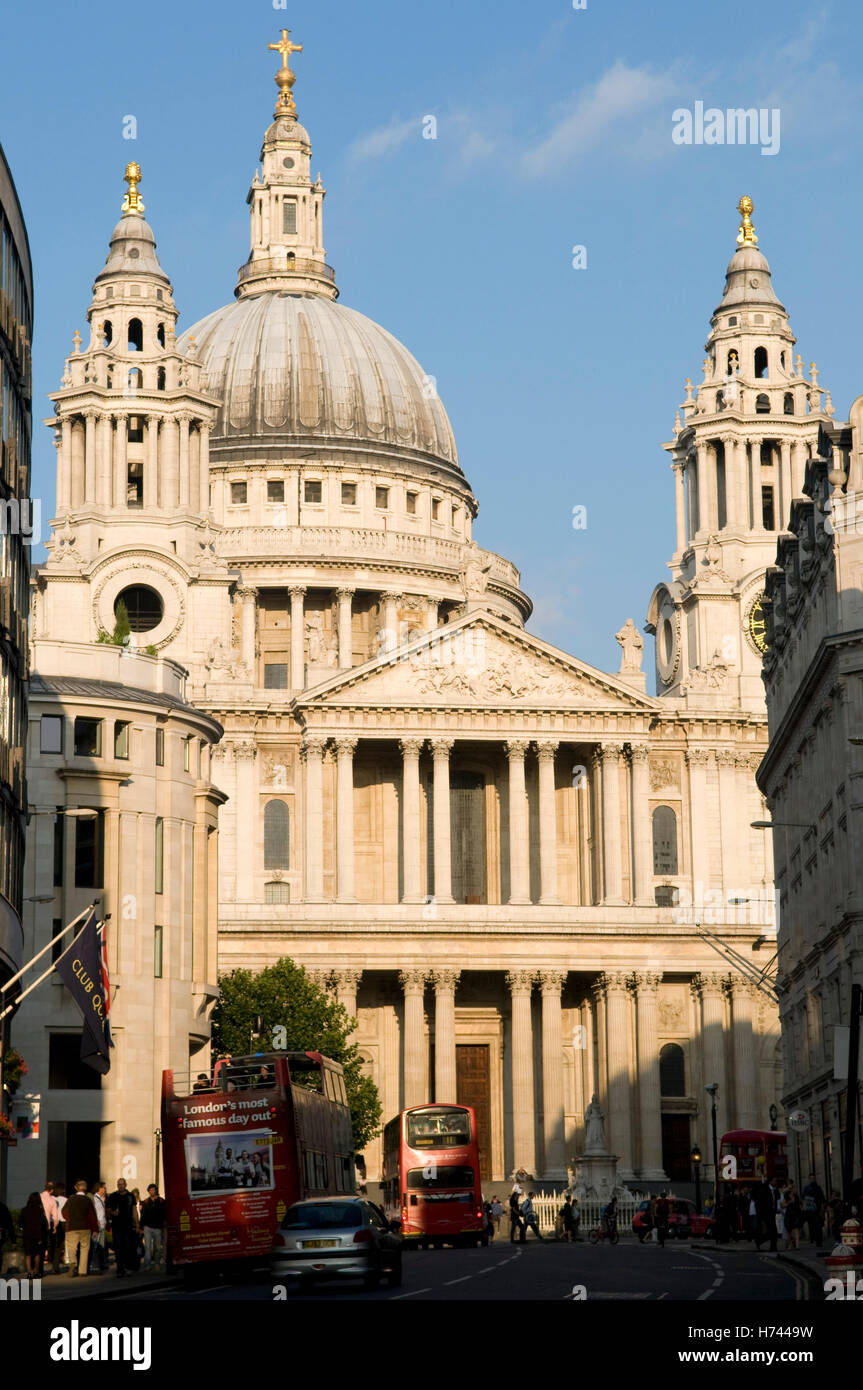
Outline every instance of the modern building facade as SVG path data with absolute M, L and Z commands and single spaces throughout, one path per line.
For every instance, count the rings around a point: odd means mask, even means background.
M 848 424 L 831 424 L 808 466 L 802 494 L 793 501 L 786 535 L 782 535 L 767 582 L 768 647 L 764 667 L 771 742 L 757 777 L 773 814 L 776 882 L 781 901 L 778 976 L 785 1069 L 784 1107 L 795 1117 L 791 1151 L 798 1177 L 814 1170 L 823 1190 L 842 1192 L 842 1165 L 847 1126 L 846 1037 L 836 1037 L 835 1028 L 850 1025 L 851 985 L 863 982 L 863 748 L 863 649 L 863 395 L 852 404 Z M 862 1088 L 858 1086 L 855 1177 L 863 1154 Z
M 29 1067 L 12 1109 L 25 1121 L 23 1136 L 9 1158 L 9 1201 L 18 1206 L 46 1175 L 68 1182 L 124 1177 L 143 1189 L 156 1175 L 162 1068 L 172 1068 L 181 1079 L 209 1064 L 210 1016 L 217 992 L 217 911 L 218 809 L 224 799 L 211 782 L 211 752 L 221 733 L 216 721 L 187 703 L 185 671 L 176 662 L 108 644 L 41 639 L 33 642 L 29 716 L 31 815 L 26 866 L 25 947 L 29 959 L 95 900 L 106 923 L 111 988 L 112 1066 L 104 1077 L 80 1061 L 81 1011 L 56 973 L 22 1002 L 14 1021 L 14 1043 Z M 54 947 L 53 959 L 73 941 L 72 933 Z
M 406 1103 L 459 1098 L 478 1108 L 485 1175 L 499 1179 L 519 1165 L 548 1181 L 562 1181 L 583 1146 L 584 1111 L 597 1092 L 622 1176 L 645 1185 L 689 1179 L 692 1142 L 709 1152 L 707 1084 L 718 1083 L 720 1126 L 766 1126 L 782 1092 L 775 1003 L 751 981 L 775 952 L 770 837 L 750 825 L 766 813 L 754 774 L 768 744 L 761 663 L 761 597 L 782 508 L 802 481 L 802 460 L 826 414 L 819 387 L 791 361 L 793 338 L 746 211 L 710 332 L 702 384 L 687 389 L 671 443 L 677 533 L 670 578 L 651 597 L 647 631 L 656 634 L 657 696 L 646 693 L 642 637 L 632 620 L 620 628 L 621 670 L 605 674 L 524 630 L 532 608 L 515 565 L 471 539 L 478 507 L 433 380 L 387 331 L 342 303 L 323 244 L 323 185 L 311 176 L 309 135 L 296 116 L 285 39 L 276 108 L 250 189 L 251 247 L 231 302 L 177 338 L 175 303 L 140 201 L 138 166 L 88 311 L 89 337 L 77 338 L 55 400 L 59 507 L 34 609 L 37 642 L 71 633 L 89 643 L 112 629 L 121 597 L 138 639 L 190 670 L 188 699 L 226 730 L 214 754 L 214 780 L 229 798 L 221 817 L 219 968 L 261 967 L 289 954 L 334 991 L 358 1021 L 357 1039 L 388 1118 Z M 365 1154 L 370 1179 L 378 1175 L 379 1141 Z M 741 974 L 726 945 L 754 963 Z
M 24 749 L 26 728 L 27 620 L 29 605 L 29 546 L 33 530 L 30 497 L 31 398 L 31 347 L 33 327 L 33 284 L 29 246 L 23 216 L 9 167 L 0 148 L 0 983 L 10 978 L 22 965 L 22 881 L 25 841 L 26 794 Z

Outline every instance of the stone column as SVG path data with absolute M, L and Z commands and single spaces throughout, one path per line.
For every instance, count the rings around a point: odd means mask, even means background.
M 707 770 L 709 762 L 709 751 L 704 749 L 689 749 L 686 753 L 689 778 L 690 818 L 690 847 L 693 887 L 693 910 L 697 919 L 705 893 L 709 888 L 709 869 L 708 846 L 709 839 L 707 793 Z
M 694 457 L 688 456 L 684 465 L 684 475 L 686 484 L 688 504 L 688 538 L 689 544 L 693 541 L 696 534 L 701 529 L 699 524 L 700 518 L 699 514 L 700 502 L 696 462 Z
M 249 835 L 250 842 L 237 858 L 237 895 L 240 902 L 252 902 L 254 898 L 254 873 L 256 866 L 256 856 L 253 850 L 253 836 L 257 829 L 259 818 L 256 812 L 255 766 L 257 754 L 256 745 L 250 739 L 235 742 L 235 753 L 237 765 L 237 821 L 242 833 Z
M 143 472 L 143 505 L 145 509 L 151 511 L 157 507 L 158 444 L 159 440 L 159 420 L 157 416 L 148 416 L 144 424 L 144 442 L 143 451 L 144 455 Z
M 637 905 L 654 906 L 653 877 L 653 841 L 649 799 L 649 746 L 645 744 L 632 744 L 631 749 L 634 858 L 634 900 Z
M 290 681 L 292 690 L 302 690 L 305 685 L 304 632 L 304 597 L 307 590 L 303 587 L 294 586 L 290 588 L 291 612 L 290 655 Z
M 514 1169 L 522 1167 L 529 1173 L 536 1173 L 535 1144 L 533 1049 L 531 1009 L 531 996 L 534 973 L 529 970 L 507 971 L 506 980 L 511 992 L 512 1010 L 512 1055 L 513 1151 Z
M 306 867 L 304 900 L 308 902 L 320 902 L 324 901 L 323 888 L 323 816 L 322 767 L 323 751 L 327 741 L 326 736 L 310 735 L 305 738 L 300 752 L 305 764 L 305 862 Z
M 674 463 L 673 468 L 675 487 L 676 548 L 676 553 L 680 553 L 686 549 L 687 542 L 686 531 L 686 513 L 684 467 L 683 463 Z
M 727 983 L 732 1009 L 732 1032 L 734 1055 L 736 1115 L 735 1126 L 744 1129 L 756 1128 L 758 1122 L 756 1042 L 753 1026 L 756 1014 L 757 989 L 747 982 L 732 977 Z
M 159 470 L 159 505 L 165 510 L 176 510 L 179 504 L 179 482 L 180 470 L 179 447 L 179 424 L 175 418 L 168 417 L 162 421 L 161 466 Z
M 402 757 L 402 833 L 403 902 L 418 903 L 424 900 L 421 879 L 420 811 L 419 757 L 424 741 L 420 739 L 405 739 L 400 742 Z
M 741 873 L 738 843 L 738 826 L 741 808 L 736 795 L 736 756 L 733 750 L 720 749 L 715 753 L 718 769 L 723 887 L 727 896 L 745 896 L 748 892 L 746 875 Z
M 452 903 L 451 859 L 450 755 L 454 740 L 443 738 L 432 739 L 433 765 L 433 828 L 434 850 L 434 898 L 437 903 Z
M 777 514 L 778 529 L 784 531 L 788 529 L 791 503 L 793 492 L 792 483 L 791 442 L 783 439 L 780 443 L 780 458 L 781 500 L 778 501 Z
M 111 498 L 112 450 L 112 424 L 110 415 L 98 415 L 96 423 L 96 502 L 102 508 L 110 506 Z
M 392 651 L 396 649 L 399 644 L 399 620 L 398 615 L 399 607 L 403 601 L 403 595 L 398 593 L 386 593 L 384 597 L 384 626 L 386 633 L 385 650 Z
M 760 440 L 746 440 L 749 447 L 750 462 L 749 475 L 750 503 L 752 522 L 751 530 L 759 532 L 763 531 L 763 521 L 761 487 L 761 473 Z
M 700 516 L 700 530 L 708 534 L 717 530 L 717 481 L 715 452 L 705 443 L 697 445 L 697 461 Z
M 540 851 L 540 904 L 554 904 L 558 902 L 557 862 L 557 832 L 555 778 L 555 757 L 558 746 L 557 741 L 542 741 L 537 744 L 539 772 L 539 829 Z
M 199 510 L 202 516 L 206 518 L 210 510 L 209 487 L 209 424 L 201 420 L 198 431 L 199 437 Z
M 427 973 L 425 967 L 407 969 L 399 972 L 399 979 L 404 992 L 404 1041 L 403 1064 L 404 1086 L 404 1109 L 427 1102 L 424 1009 L 424 991 Z
M 256 685 L 256 605 L 257 589 L 249 584 L 238 587 L 236 592 L 242 603 L 242 659 L 248 670 L 250 680 Z
M 96 427 L 97 415 L 95 410 L 89 409 L 83 412 L 85 425 L 85 458 L 84 481 L 84 504 L 92 504 L 96 499 Z
M 724 981 L 720 973 L 705 973 L 694 976 L 690 987 L 695 997 L 700 1003 L 700 1038 L 704 1085 L 716 1083 L 718 1087 L 717 1106 L 717 1132 L 719 1136 L 729 1128 L 729 1100 L 726 1071 Z M 710 1127 L 710 1098 L 707 1097 L 705 1126 Z M 712 1164 L 712 1156 L 707 1160 Z
M 595 1085 L 593 1089 L 588 1088 L 588 1095 L 597 1094 L 602 1109 L 607 1116 L 609 1103 L 609 1079 L 607 1049 L 607 988 L 605 975 L 599 973 L 591 983 L 595 1017 L 595 1038 L 596 1048 Z
M 658 990 L 662 978 L 660 973 L 644 971 L 633 974 L 631 986 L 636 1002 L 636 1017 L 640 1146 L 638 1176 L 642 1181 L 659 1182 L 667 1180 L 662 1164 L 661 1093 L 660 1084 L 658 1030 Z
M 743 497 L 739 469 L 739 461 L 736 438 L 732 435 L 722 437 L 725 461 L 725 478 L 726 522 L 727 526 L 736 528 L 743 525 L 742 503 Z
M 128 430 L 128 416 L 119 412 L 115 417 L 114 448 L 114 468 L 113 507 L 126 509 L 128 503 L 128 471 L 127 452 Z
M 337 902 L 356 902 L 354 878 L 354 793 L 353 758 L 357 743 L 357 738 L 339 736 L 335 741 L 337 760 Z
M 183 414 L 178 419 L 179 431 L 179 476 L 178 483 L 179 507 L 186 509 L 190 506 L 191 486 L 190 441 L 190 416 Z
M 68 512 L 71 507 L 72 483 L 72 424 L 69 417 L 57 420 L 56 433 L 59 447 L 58 454 L 58 484 L 57 488 L 58 504 L 58 511 Z
M 609 1114 L 609 1147 L 620 1159 L 620 1176 L 628 1180 L 634 1179 L 630 1096 L 633 1089 L 629 1053 L 629 1008 L 628 979 L 625 971 L 605 973 L 607 1033 L 608 1106 Z
M 437 1103 L 457 1103 L 457 1081 L 454 993 L 460 976 L 460 971 L 443 968 L 435 968 L 432 977 L 435 989 L 435 1085 L 434 1098 Z
M 564 1135 L 564 1092 L 561 993 L 566 977 L 562 970 L 540 970 L 539 977 L 542 995 L 542 1050 L 544 1149 L 543 1176 L 550 1180 L 565 1180 L 566 1174 Z
M 349 1017 L 356 1018 L 357 1014 L 357 991 L 363 973 L 361 969 L 347 968 L 340 968 L 333 971 L 337 1000 L 345 1009 Z
M 349 669 L 353 666 L 352 603 L 354 592 L 352 588 L 341 588 L 337 590 L 338 604 L 338 660 L 340 669 Z
M 604 904 L 623 905 L 622 882 L 621 820 L 619 773 L 622 748 L 619 744 L 603 743 L 601 747 L 602 771 L 602 848 L 604 868 Z
M 802 491 L 804 482 L 807 457 L 807 447 L 804 441 L 796 440 L 791 444 L 791 497 L 799 497 L 803 495 Z
M 510 740 L 505 746 L 509 764 L 509 826 L 510 904 L 526 904 L 530 902 L 528 815 L 525 781 L 524 759 L 528 744 L 526 740 Z

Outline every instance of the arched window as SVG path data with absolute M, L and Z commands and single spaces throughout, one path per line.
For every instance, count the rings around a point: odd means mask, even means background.
M 685 1056 L 681 1045 L 670 1043 L 663 1046 L 660 1052 L 660 1092 L 663 1097 L 684 1097 L 686 1093 L 685 1070 Z
M 128 330 L 128 351 L 143 351 L 143 332 L 141 320 L 137 318 L 132 318 L 129 323 Z
M 786 365 L 786 354 L 784 350 L 780 354 L 780 366 L 784 369 Z
M 107 347 L 111 344 L 113 333 L 112 324 L 110 320 L 106 320 L 103 324 L 103 333 L 102 346 Z
M 737 350 L 732 348 L 729 351 L 727 355 L 727 371 L 730 376 L 732 374 L 738 369 L 739 361 Z
M 784 394 L 783 410 L 785 415 L 794 415 L 794 398 L 792 392 L 788 392 Z
M 166 386 L 166 371 L 164 367 L 160 367 L 157 371 L 157 389 L 161 391 L 165 390 Z
M 770 402 L 769 397 L 765 394 L 759 394 L 756 398 L 755 406 L 756 412 L 765 414 L 770 413 Z
M 163 348 L 165 347 L 165 330 L 164 323 L 160 322 L 157 327 L 157 340 L 160 346 Z
M 673 809 L 667 806 L 658 806 L 653 813 L 653 846 L 654 874 L 662 875 L 678 873 L 677 828 L 676 815 Z
M 264 868 L 269 869 L 290 869 L 289 848 L 289 811 L 287 803 L 280 800 L 272 800 L 266 804 L 264 816 Z
M 716 393 L 716 410 L 721 412 L 725 407 L 724 396 L 724 392 L 721 390 Z
M 128 390 L 130 394 L 134 394 L 143 388 L 143 375 L 140 369 L 132 368 L 128 374 Z
M 265 904 L 270 905 L 286 904 L 290 902 L 290 887 L 288 883 L 277 881 L 265 882 Z
M 760 346 L 755 349 L 754 360 L 754 374 L 756 378 L 763 378 L 767 376 L 768 372 L 768 357 L 766 348 Z

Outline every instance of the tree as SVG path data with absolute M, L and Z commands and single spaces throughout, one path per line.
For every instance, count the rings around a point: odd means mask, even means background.
M 123 645 L 124 640 L 131 635 L 131 626 L 127 607 L 124 599 L 119 599 L 115 607 L 115 626 L 112 638 L 113 643 L 117 645 Z
M 357 1021 L 349 1017 L 346 1009 L 310 980 L 304 969 L 285 956 L 258 973 L 238 968 L 219 978 L 220 994 L 213 1015 L 213 1045 L 220 1055 L 247 1056 L 252 1050 L 252 1033 L 260 1033 L 255 1048 L 262 1050 L 316 1051 L 342 1064 L 352 1120 L 354 1145 L 359 1153 L 379 1131 L 382 1111 L 377 1089 L 371 1079 L 363 1074 L 359 1048 L 349 1039 Z M 274 1031 L 285 1028 L 285 1035 Z M 255 1025 L 259 1016 L 261 1027 Z

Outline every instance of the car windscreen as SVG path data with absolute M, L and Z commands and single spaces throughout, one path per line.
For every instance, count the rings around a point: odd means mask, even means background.
M 363 1223 L 363 1211 L 358 1203 L 303 1203 L 290 1208 L 283 1219 L 282 1229 L 312 1229 L 346 1227 L 360 1227 Z
M 407 1186 L 409 1190 L 431 1189 L 442 1190 L 453 1190 L 474 1187 L 474 1171 L 470 1166 L 451 1165 L 435 1163 L 423 1168 L 417 1168 L 407 1171 Z

